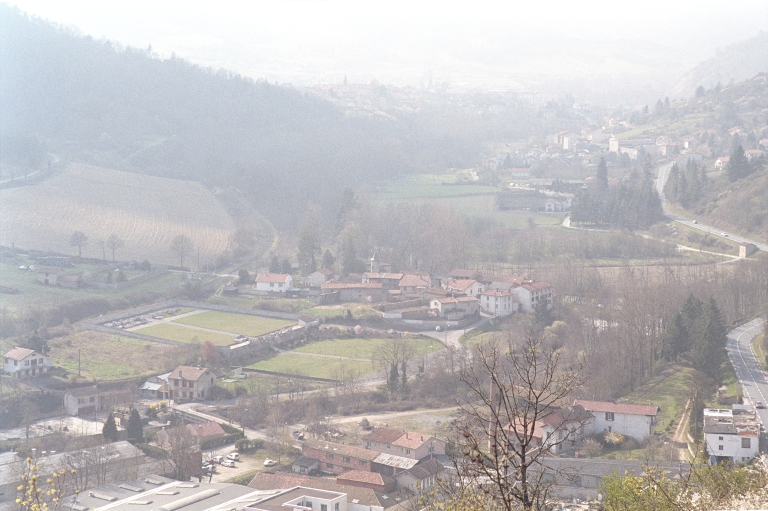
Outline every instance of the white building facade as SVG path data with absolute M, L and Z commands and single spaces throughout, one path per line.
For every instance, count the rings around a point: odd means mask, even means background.
M 578 400 L 574 403 L 581 406 L 594 417 L 587 427 L 588 434 L 601 434 L 609 432 L 615 432 L 642 442 L 655 432 L 656 416 L 659 410 L 658 406 Z
M 738 463 L 745 463 L 759 455 L 759 445 L 760 423 L 754 410 L 704 409 L 704 435 L 706 450 L 711 462 L 730 461 Z
M 46 356 L 31 349 L 19 347 L 15 347 L 3 355 L 3 373 L 22 379 L 36 377 L 48 373 L 52 367 L 52 361 Z

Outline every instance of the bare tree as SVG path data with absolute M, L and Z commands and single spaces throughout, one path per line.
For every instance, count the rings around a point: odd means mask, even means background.
M 191 454 L 199 450 L 198 440 L 195 434 L 186 426 L 180 426 L 165 430 L 165 437 L 163 443 L 163 447 L 166 451 L 168 460 L 173 470 L 175 479 L 184 480 L 194 469 L 194 458 Z
M 82 249 L 86 246 L 88 241 L 88 237 L 81 231 L 75 231 L 71 236 L 69 244 L 78 248 L 78 257 L 81 257 L 82 253 Z
M 455 461 L 461 483 L 473 486 L 490 495 L 499 507 L 508 511 L 521 508 L 527 510 L 540 509 L 546 501 L 550 486 L 545 479 L 543 459 L 559 446 L 576 438 L 587 419 L 577 408 L 567 407 L 560 409 L 559 432 L 538 445 L 533 433 L 543 418 L 565 404 L 571 393 L 585 382 L 582 361 L 565 362 L 563 350 L 548 346 L 541 336 L 530 333 L 517 345 L 510 336 L 503 342 L 482 344 L 475 352 L 469 366 L 460 373 L 460 380 L 467 386 L 468 398 L 462 405 L 464 416 L 458 427 L 458 456 Z
M 407 380 L 407 362 L 416 355 L 414 345 L 402 336 L 398 338 L 388 339 L 376 348 L 372 354 L 372 362 L 383 368 L 386 372 L 387 384 L 390 393 L 393 394 L 400 388 L 404 388 Z
M 115 252 L 121 248 L 125 245 L 125 240 L 122 239 L 115 234 L 111 234 L 106 242 L 106 246 L 111 250 L 112 254 L 112 259 L 115 263 Z
M 183 266 L 184 257 L 190 253 L 193 248 L 193 244 L 191 240 L 184 235 L 180 234 L 173 239 L 171 245 L 171 249 L 180 259 L 180 267 L 184 267 Z

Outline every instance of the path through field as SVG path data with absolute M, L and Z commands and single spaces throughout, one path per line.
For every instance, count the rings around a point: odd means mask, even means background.
M 227 249 L 235 227 L 228 213 L 211 192 L 200 183 L 142 175 L 80 164 L 70 164 L 67 169 L 38 184 L 0 190 L 0 245 L 77 255 L 78 249 L 68 243 L 74 231 L 83 231 L 89 239 L 83 250 L 83 257 L 111 259 L 112 253 L 101 245 L 113 234 L 124 240 L 125 245 L 114 253 L 118 260 L 132 260 L 178 265 L 181 260 L 170 250 L 171 240 L 182 233 L 194 243 L 193 251 L 185 257 L 184 266 L 197 269 L 198 257 L 202 268 Z

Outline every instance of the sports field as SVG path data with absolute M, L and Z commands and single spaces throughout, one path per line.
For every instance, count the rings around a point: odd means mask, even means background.
M 201 344 L 205 341 L 211 341 L 213 344 L 223 346 L 233 344 L 236 336 L 220 332 L 215 332 L 197 329 L 171 323 L 161 323 L 134 330 L 137 333 L 143 334 L 184 343 L 193 344 Z
M 289 373 L 321 378 L 336 379 L 341 379 L 342 366 L 345 374 L 345 378 L 352 374 L 358 377 L 377 371 L 377 367 L 368 361 L 352 360 L 333 357 L 322 357 L 296 353 L 281 353 L 275 357 L 257 362 L 247 367 L 262 370 L 283 373 Z
M 214 311 L 207 311 L 202 313 L 186 316 L 172 321 L 179 324 L 187 325 L 236 334 L 241 334 L 255 337 L 276 331 L 289 326 L 297 324 L 292 321 L 263 317 Z

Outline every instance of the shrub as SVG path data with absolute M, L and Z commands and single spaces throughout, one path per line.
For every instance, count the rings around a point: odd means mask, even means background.
M 603 448 L 601 444 L 597 441 L 591 438 L 583 441 L 582 447 L 582 452 L 585 457 L 589 458 L 593 458 L 599 456 L 602 452 Z
M 140 444 L 138 443 L 134 445 L 139 449 L 146 455 L 153 458 L 158 459 L 164 459 L 166 456 L 166 452 L 162 449 L 158 447 L 152 445 L 146 444 Z
M 249 439 L 245 438 L 241 438 L 235 442 L 235 447 L 237 451 L 242 452 L 243 452 L 251 448 L 251 443 Z

